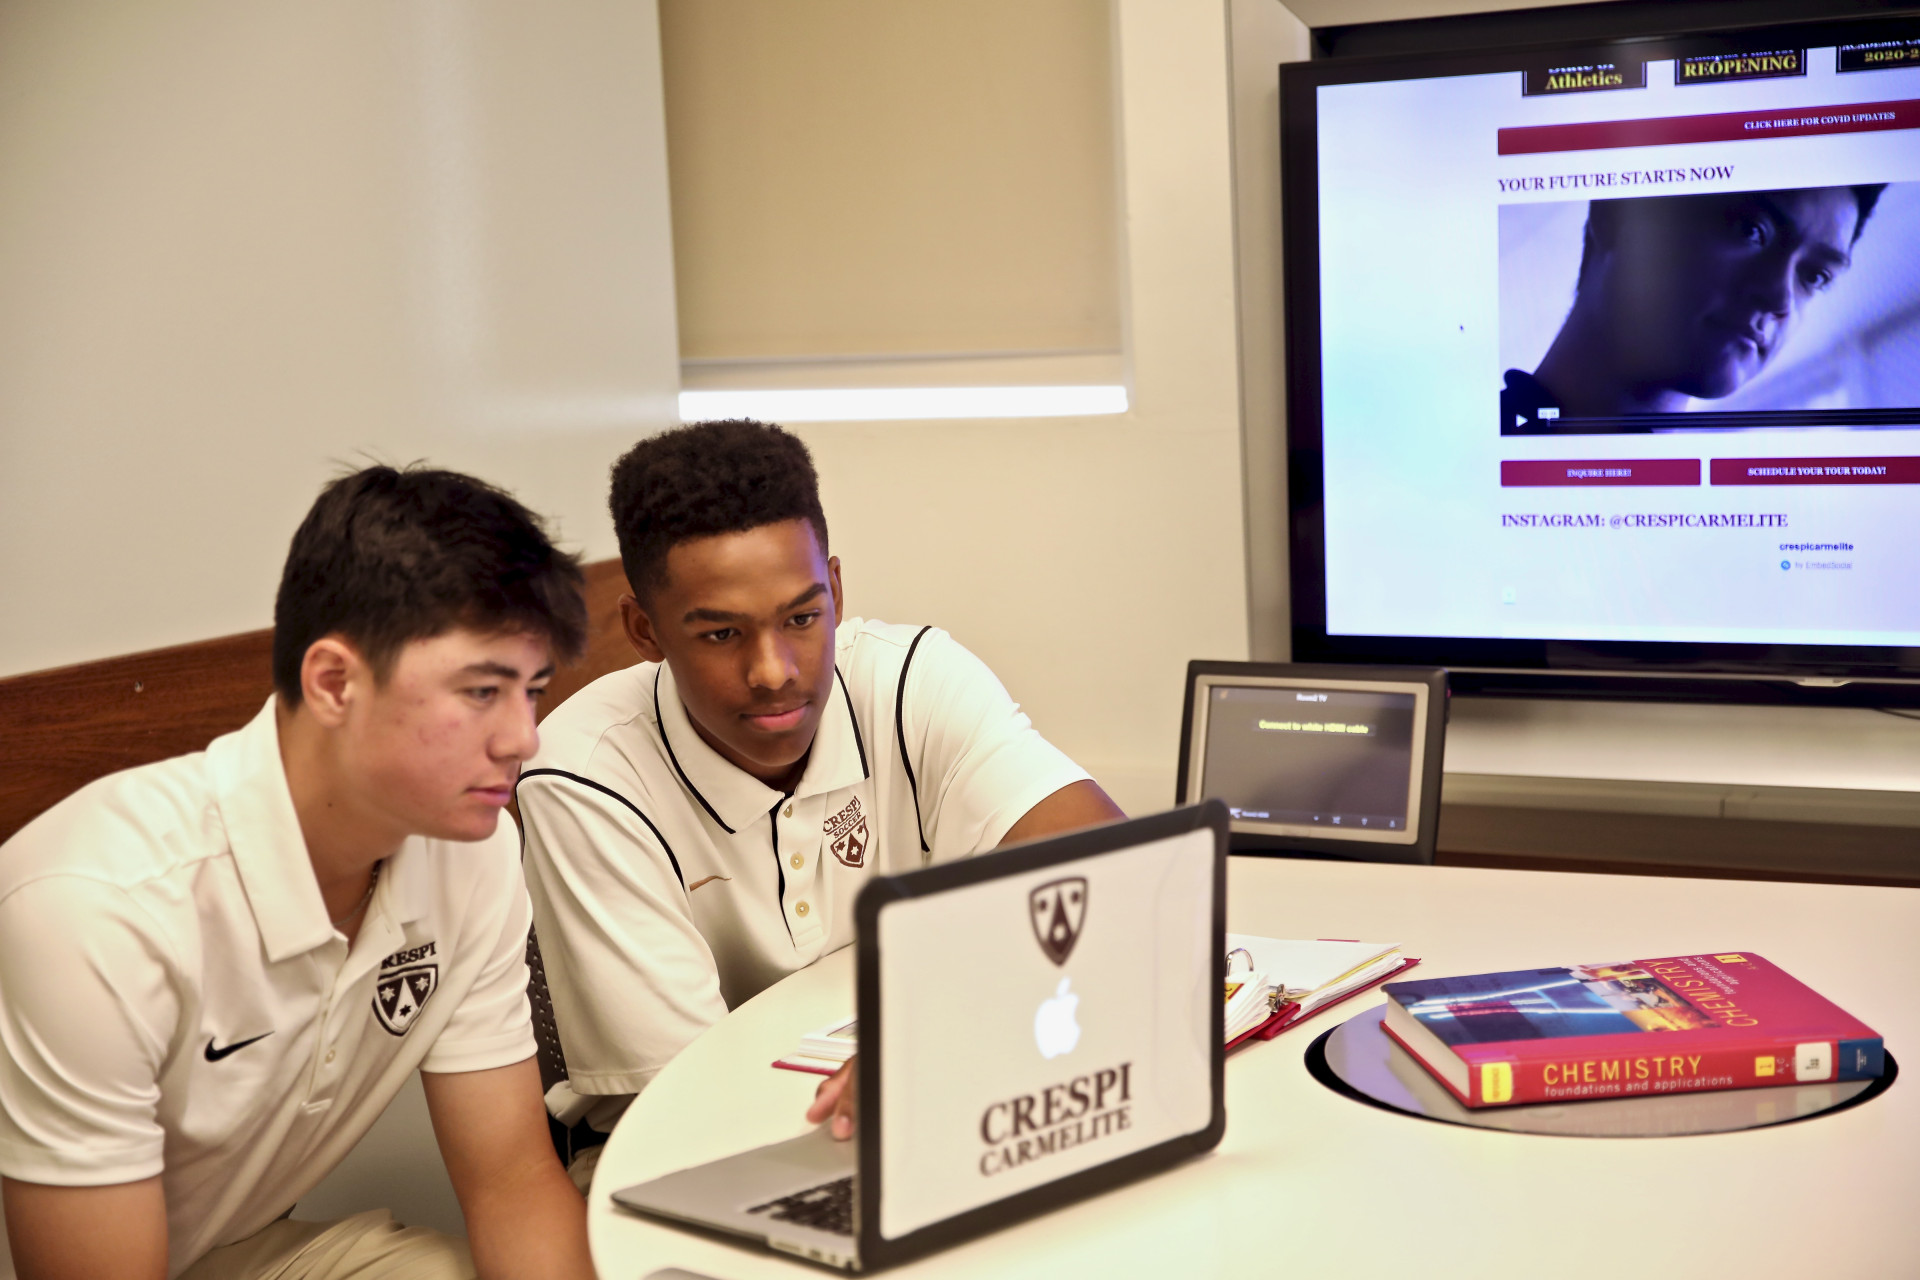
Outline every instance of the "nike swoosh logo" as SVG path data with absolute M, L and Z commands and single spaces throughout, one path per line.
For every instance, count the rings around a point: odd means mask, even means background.
M 712 875 L 696 881 L 687 887 L 689 893 L 713 881 L 730 881 L 731 877 L 722 875 Z
M 210 1038 L 205 1050 L 205 1059 L 209 1062 L 216 1062 L 239 1050 L 266 1038 L 274 1033 L 269 1032 L 219 1048 L 215 1047 L 214 1039 Z

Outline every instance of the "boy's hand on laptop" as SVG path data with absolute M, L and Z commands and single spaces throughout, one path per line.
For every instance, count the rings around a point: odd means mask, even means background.
M 841 1069 L 820 1084 L 815 1097 L 806 1114 L 808 1122 L 815 1123 L 830 1119 L 830 1135 L 837 1140 L 846 1140 L 852 1136 L 854 1129 L 857 1056 L 848 1060 Z

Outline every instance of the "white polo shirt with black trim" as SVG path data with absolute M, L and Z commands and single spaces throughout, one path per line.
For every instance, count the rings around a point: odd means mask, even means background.
M 572 1088 L 583 1095 L 635 1094 L 699 1032 L 768 985 L 853 940 L 852 904 L 865 879 L 990 849 L 1040 800 L 1089 775 L 1041 737 L 986 666 L 944 631 L 848 619 L 836 633 L 836 677 L 802 776 L 791 796 L 769 787 L 725 760 L 695 732 L 666 665 L 645 663 L 605 676 L 573 695 L 541 723 L 541 751 L 522 773 L 517 791 L 536 926 Z
M 167 1206 L 170 1277 L 216 1247 L 246 1238 L 281 1216 L 357 1143 L 413 1071 L 462 1072 L 510 1065 L 534 1054 L 524 953 L 529 912 L 511 823 L 477 844 L 411 838 L 386 862 L 353 946 L 332 927 L 309 862 L 282 764 L 272 700 L 252 722 L 199 752 L 112 775 L 83 788 L 0 845 L 0 1175 L 66 1187 L 105 1185 L 161 1176 Z

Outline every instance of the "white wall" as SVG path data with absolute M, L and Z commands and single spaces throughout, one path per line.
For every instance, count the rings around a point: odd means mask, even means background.
M 649 0 L 559 0 L 533 7 L 502 0 L 342 0 L 324 5 L 208 0 L 133 5 L 101 0 L 17 0 L 0 7 L 0 643 L 0 675 L 266 626 L 288 537 L 323 480 L 363 456 L 461 467 L 512 489 L 593 557 L 613 553 L 604 508 L 605 467 L 624 445 L 673 417 L 677 359 L 656 20 Z
M 1309 28 L 1277 0 L 1228 0 L 1231 31 L 1232 127 L 1235 186 L 1241 396 L 1244 436 L 1243 457 L 1250 654 L 1258 660 L 1285 661 L 1290 657 L 1287 472 L 1278 65 L 1309 58 Z
M 102 0 L 9 0 L 0 22 L 0 675 L 266 626 L 287 540 L 323 480 L 362 457 L 452 465 L 511 488 L 592 558 L 615 550 L 604 510 L 606 466 L 638 435 L 676 419 L 677 348 L 657 29 L 652 0 L 336 0 L 324 5 L 197 0 L 138 5 Z M 300 1206 L 304 1218 L 390 1205 L 404 1221 L 462 1229 L 414 1081 L 357 1151 Z

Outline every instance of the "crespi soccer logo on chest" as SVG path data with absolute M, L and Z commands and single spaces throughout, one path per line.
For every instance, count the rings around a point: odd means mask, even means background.
M 825 824 L 825 833 L 831 852 L 840 863 L 851 868 L 861 868 L 870 840 L 869 826 L 859 798 L 855 797 Z
M 405 1036 L 437 989 L 438 981 L 437 945 L 433 940 L 392 954 L 382 961 L 373 999 L 373 1011 L 382 1028 L 394 1036 Z

